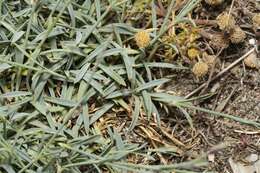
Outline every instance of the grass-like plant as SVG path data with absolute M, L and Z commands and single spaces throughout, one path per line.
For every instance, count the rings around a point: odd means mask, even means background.
M 102 117 L 111 113 L 115 107 L 122 107 L 132 113 L 132 121 L 129 127 L 129 132 L 134 129 L 138 122 L 140 111 L 144 110 L 149 121 L 154 113 L 160 126 L 160 112 L 156 106 L 158 102 L 184 110 L 183 108 L 195 109 L 256 126 L 260 125 L 255 122 L 193 106 L 189 100 L 164 93 L 156 93 L 153 89 L 159 85 L 163 85 L 171 79 L 159 78 L 151 72 L 157 69 L 188 70 L 184 67 L 162 62 L 154 62 L 148 59 L 145 49 L 133 48 L 132 44 L 135 34 L 141 30 L 123 22 L 124 18 L 132 6 L 132 2 L 125 0 L 46 0 L 16 1 L 0 0 L 0 103 L 0 170 L 10 173 L 17 172 L 35 173 L 40 172 L 118 172 L 128 171 L 133 172 L 140 172 L 173 171 L 183 173 L 189 173 L 193 169 L 205 165 L 205 161 L 201 159 L 188 162 L 168 165 L 148 165 L 131 163 L 126 160 L 129 155 L 139 155 L 148 159 L 154 159 L 146 151 L 146 146 L 129 143 L 113 127 L 107 127 L 107 136 L 93 125 Z M 156 47 L 161 44 L 161 37 L 169 30 L 171 12 L 175 5 L 175 1 L 171 0 L 162 24 L 158 25 L 154 0 L 148 3 L 151 9 L 153 31 L 150 35 L 152 39 L 148 51 L 155 51 Z M 198 4 L 200 0 L 190 0 L 176 16 L 174 23 L 187 22 L 187 14 Z M 186 117 L 192 127 L 192 119 L 185 110 Z

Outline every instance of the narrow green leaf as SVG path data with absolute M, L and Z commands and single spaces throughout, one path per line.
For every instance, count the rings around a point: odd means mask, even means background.
M 147 83 L 143 84 L 137 88 L 136 87 L 135 92 L 139 92 L 143 90 L 149 89 L 155 87 L 159 85 L 161 85 L 165 83 L 170 81 L 169 79 L 165 79 L 161 78 L 163 79 L 159 79 L 151 81 Z
M 134 96 L 135 100 L 134 106 L 135 105 L 134 111 L 132 116 L 132 120 L 129 128 L 129 131 L 132 131 L 136 125 L 137 123 L 140 112 L 141 107 L 140 100 L 137 96 Z
M 188 122 L 192 129 L 194 128 L 192 119 L 188 112 L 184 109 L 178 106 L 178 108 L 182 111 L 186 118 Z
M 96 81 L 97 80 L 91 79 L 89 82 L 89 77 L 84 77 L 84 80 L 88 83 L 94 88 L 102 95 L 104 95 L 103 86 L 103 85 Z
M 49 97 L 44 97 L 44 100 L 48 102 L 63 106 L 68 107 L 74 107 L 76 104 L 77 103 L 71 100 L 68 100 L 59 98 Z
M 104 65 L 100 64 L 97 66 L 106 73 L 111 78 L 116 82 L 121 85 L 126 86 L 126 84 L 123 78 L 117 73 L 110 68 Z
M 89 134 L 90 124 L 90 120 L 88 108 L 88 105 L 87 104 L 83 106 L 83 113 L 81 114 L 83 119 L 83 122 L 86 135 L 87 134 Z
M 104 114 L 114 106 L 114 104 L 113 103 L 109 103 L 104 105 L 102 105 L 104 106 L 90 117 L 90 122 L 89 123 L 90 125 L 97 121 L 102 115 L 103 117 L 103 113 Z
M 18 41 L 25 33 L 24 31 L 18 31 L 20 32 L 15 32 L 12 38 L 11 42 L 14 43 Z
M 132 94 L 132 91 L 128 90 L 122 90 L 124 91 L 118 90 L 110 94 L 105 98 L 107 99 L 111 99 L 120 97 L 124 97 L 128 96 Z
M 150 94 L 147 94 L 149 93 L 145 90 L 143 90 L 142 93 L 144 108 L 145 108 L 148 119 L 148 121 L 150 120 L 152 112 L 152 100 Z
M 96 57 L 106 50 L 109 45 L 109 41 L 107 41 L 101 44 L 92 52 L 80 63 L 80 66 L 82 66 L 86 64 L 88 62 L 90 62 Z
M 1 73 L 6 70 L 12 67 L 12 66 L 6 63 L 1 63 L 0 66 L 0 73 Z
M 15 92 L 10 92 L 3 94 L 0 95 L 0 98 L 10 98 L 14 97 L 29 96 L 33 94 L 31 92 L 19 91 L 13 91 Z
M 83 78 L 90 66 L 90 63 L 86 63 L 80 70 L 76 75 L 76 77 L 74 83 L 77 83 Z
M 244 119 L 239 117 L 223 113 L 217 112 L 203 108 L 200 107 L 187 104 L 183 104 L 183 103 L 178 106 L 180 106 L 184 107 L 189 108 L 200 111 L 207 113 L 210 115 L 218 116 L 229 119 L 234 120 L 241 123 L 242 124 L 252 125 L 253 126 L 260 127 L 260 123 L 256 121 Z

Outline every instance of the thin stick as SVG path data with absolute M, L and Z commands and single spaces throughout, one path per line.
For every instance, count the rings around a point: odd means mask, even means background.
M 235 0 L 232 0 L 231 6 L 229 10 L 228 17 L 230 17 L 231 12 L 234 6 L 234 4 Z M 229 19 L 228 20 L 229 22 Z
M 231 69 L 236 65 L 243 60 L 249 55 L 256 50 L 254 49 L 256 48 L 252 48 L 252 49 L 248 51 L 248 52 L 238 59 L 231 64 L 220 72 L 213 78 L 209 81 L 211 82 L 217 79 L 225 73 Z M 189 94 L 185 96 L 186 99 L 190 97 L 202 89 L 208 84 L 206 83 L 203 84 Z

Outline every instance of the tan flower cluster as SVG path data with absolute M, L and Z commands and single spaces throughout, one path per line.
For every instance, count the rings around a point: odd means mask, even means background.
M 140 31 L 135 34 L 135 38 L 136 44 L 139 48 L 143 48 L 147 47 L 150 43 L 150 36 L 148 32 L 144 30 Z
M 245 65 L 250 68 L 259 68 L 260 63 L 258 57 L 257 59 L 257 55 L 256 52 L 253 52 L 247 56 L 244 60 Z
M 220 14 L 216 19 L 219 29 L 220 29 L 227 34 L 226 35 L 225 38 L 223 34 L 219 34 L 213 37 L 212 38 L 210 43 L 213 48 L 216 49 L 226 48 L 229 46 L 230 42 L 234 44 L 244 43 L 242 42 L 244 42 L 246 38 L 246 34 L 236 23 L 234 16 L 231 16 L 233 15 L 226 12 L 224 12 Z
M 232 15 L 225 12 L 223 13 L 222 13 L 216 18 L 217 22 L 218 25 L 221 30 L 229 30 L 235 27 L 236 22 L 234 17 Z
M 193 65 L 192 71 L 196 77 L 200 77 L 205 76 L 208 72 L 209 68 L 208 64 L 202 61 L 197 62 L 194 66 Z

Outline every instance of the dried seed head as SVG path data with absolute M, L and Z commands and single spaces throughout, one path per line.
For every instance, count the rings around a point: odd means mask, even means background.
M 222 48 L 224 49 L 228 47 L 229 45 L 229 40 L 224 37 L 224 36 L 220 34 L 217 34 L 213 36 L 210 42 L 209 42 L 212 48 L 218 50 L 222 49 Z
M 217 18 L 217 23 L 218 25 L 221 30 L 229 30 L 235 27 L 235 23 L 236 23 L 234 18 L 231 14 L 229 15 L 228 13 L 224 12 L 225 13 L 221 13 Z
M 256 14 L 255 14 L 252 19 L 254 28 L 256 28 L 260 27 L 260 13 Z
M 230 36 L 230 39 L 232 43 L 236 44 L 244 42 L 244 41 L 246 37 L 246 35 L 244 31 L 238 26 L 236 26 Z
M 187 53 L 189 58 L 192 60 L 196 58 L 200 55 L 200 51 L 198 49 L 194 48 L 190 48 L 190 50 L 189 48 Z
M 244 60 L 245 65 L 250 68 L 255 68 L 259 67 L 259 59 L 258 61 L 256 52 L 253 52 L 247 56 Z
M 215 6 L 222 4 L 224 1 L 225 0 L 205 0 L 206 3 L 210 5 Z
M 213 66 L 213 65 L 216 60 L 216 56 L 214 55 L 208 55 L 205 51 L 203 54 L 203 61 L 207 64 L 209 65 L 207 66 Z
M 148 46 L 150 42 L 150 36 L 148 32 L 143 30 L 144 31 L 140 31 L 135 34 L 135 39 L 136 43 L 139 48 L 144 48 Z
M 205 63 L 205 62 L 199 61 L 201 62 L 198 62 L 193 66 L 192 71 L 196 77 L 200 77 L 205 76 L 208 72 L 209 68 L 208 64 Z

